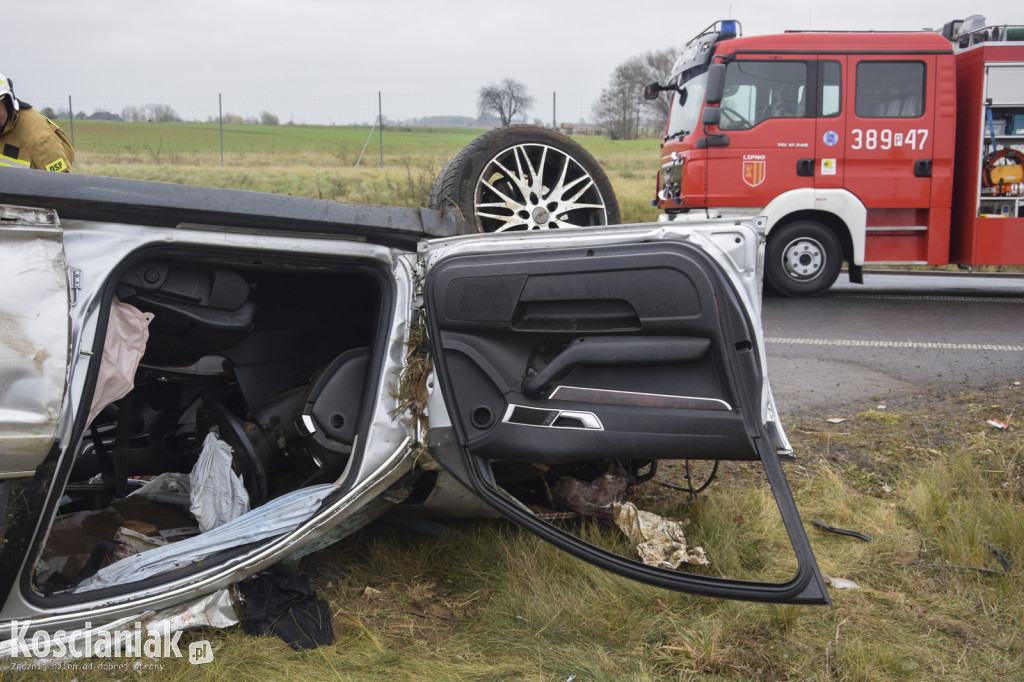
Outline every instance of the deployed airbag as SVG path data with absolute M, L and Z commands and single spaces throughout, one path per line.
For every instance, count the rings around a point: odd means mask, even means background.
M 121 302 L 115 297 L 111 306 L 98 379 L 87 423 L 91 423 L 103 408 L 126 396 L 133 389 L 135 373 L 144 353 L 149 336 L 149 324 L 155 317 L 150 313 L 144 313 L 132 306 Z

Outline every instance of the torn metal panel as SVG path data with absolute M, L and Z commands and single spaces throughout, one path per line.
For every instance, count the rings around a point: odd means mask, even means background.
M 234 588 L 224 588 L 196 600 L 160 611 L 151 619 L 146 622 L 144 627 L 148 634 L 165 638 L 178 631 L 199 627 L 212 627 L 223 628 L 238 624 L 237 601 Z
M 675 569 L 684 563 L 703 565 L 710 565 L 702 547 L 688 548 L 683 530 L 685 523 L 667 520 L 653 513 L 638 509 L 633 503 L 628 502 L 624 504 L 613 504 L 614 520 L 616 524 L 636 546 L 639 555 L 644 563 L 652 566 Z

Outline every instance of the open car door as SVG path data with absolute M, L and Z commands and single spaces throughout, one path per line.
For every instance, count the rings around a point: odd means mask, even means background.
M 522 237 L 435 241 L 426 251 L 425 308 L 440 392 L 432 393 L 430 446 L 433 457 L 495 509 L 560 548 L 601 567 L 642 582 L 708 596 L 787 603 L 830 603 L 779 460 L 778 443 L 788 444 L 776 423 L 765 376 L 758 287 L 761 237 L 755 221 L 709 223 L 695 227 L 637 226 L 602 231 L 568 230 Z M 715 571 L 714 547 L 707 548 L 712 566 L 683 570 L 639 562 L 636 550 L 601 523 L 573 516 L 616 516 L 619 502 L 636 501 L 639 507 L 660 496 L 643 497 L 638 491 L 690 460 L 759 462 L 781 514 L 780 534 L 787 536 L 795 558 L 782 566 L 789 577 L 777 581 L 723 576 Z M 694 505 L 680 504 L 663 511 L 686 518 Z M 755 575 L 776 578 L 778 571 Z

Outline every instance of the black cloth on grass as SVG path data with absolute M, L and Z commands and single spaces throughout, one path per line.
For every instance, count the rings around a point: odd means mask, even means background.
M 277 635 L 296 650 L 312 649 L 333 643 L 334 639 L 329 606 L 325 600 L 317 598 L 310 586 L 308 578 L 299 574 L 265 572 L 239 584 L 238 588 L 244 600 L 244 617 L 241 624 L 245 633 L 260 636 L 270 634 Z

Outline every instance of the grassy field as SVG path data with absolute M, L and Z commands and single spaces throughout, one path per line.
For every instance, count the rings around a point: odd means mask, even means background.
M 426 205 L 434 179 L 449 158 L 484 130 L 385 128 L 383 152 L 384 169 L 380 168 L 380 143 L 376 132 L 370 140 L 359 168 L 355 167 L 371 130 L 366 127 L 312 127 L 225 125 L 222 167 L 218 124 L 208 123 L 122 123 L 78 120 L 75 124 L 76 156 L 74 170 L 79 173 L 162 181 L 278 193 L 360 203 L 417 207 Z M 621 205 L 624 222 L 656 221 L 657 213 L 649 204 L 654 192 L 654 171 L 657 166 L 658 140 L 612 141 L 603 137 L 582 136 L 574 138 L 595 155 L 611 178 Z M 58 121 L 65 130 L 69 129 L 66 121 Z
M 786 468 L 819 564 L 826 574 L 856 582 L 857 589 L 832 589 L 833 607 L 776 606 L 691 597 L 622 580 L 560 553 L 527 533 L 499 522 L 449 522 L 439 532 L 412 533 L 380 521 L 336 545 L 304 559 L 301 568 L 331 607 L 335 645 L 297 654 L 278 639 L 249 637 L 238 629 L 189 631 L 182 641 L 211 640 L 215 661 L 197 668 L 182 660 L 143 661 L 154 668 L 137 675 L 83 670 L 50 671 L 45 678 L 65 680 L 153 679 L 436 680 L 923 680 L 1019 680 L 1024 665 L 1024 433 L 1017 424 L 1024 405 L 1024 388 L 1011 386 L 989 392 L 890 402 L 887 410 L 851 413 L 843 424 L 831 425 L 820 415 L 791 420 L 788 430 L 801 459 Z M 699 502 L 701 517 L 714 526 L 720 516 L 742 517 L 739 533 L 705 547 L 714 564 L 742 560 L 742 551 L 769 536 L 777 514 L 765 486 L 731 486 L 728 477 Z M 815 517 L 871 535 L 871 543 L 819 531 L 808 522 Z M 1012 563 L 1007 574 L 982 573 L 967 567 L 1002 570 L 992 548 L 998 548 Z M 1008 431 L 995 431 L 983 421 L 996 417 L 1012 423 Z
M 184 640 L 210 639 L 216 650 L 214 662 L 197 668 L 182 660 L 152 661 L 150 671 L 114 673 L 81 669 L 28 674 L 63 680 L 155 679 L 440 680 L 685 680 L 697 679 L 798 680 L 1003 680 L 1024 678 L 1024 432 L 1024 388 L 1008 385 L 984 393 L 937 395 L 888 401 L 888 410 L 784 418 L 799 459 L 785 468 L 820 566 L 826 574 L 856 582 L 858 589 L 832 589 L 833 607 L 774 606 L 691 597 L 619 579 L 562 554 L 518 528 L 499 522 L 455 522 L 417 534 L 380 521 L 345 541 L 304 559 L 300 569 L 332 607 L 335 645 L 297 654 L 277 639 L 248 637 L 238 628 L 189 632 Z M 386 131 L 385 168 L 352 168 L 369 130 L 237 127 L 228 130 L 223 170 L 214 125 L 76 123 L 77 172 L 244 188 L 367 202 L 422 206 L 437 169 L 478 131 Z M 779 516 L 766 485 L 736 464 L 693 507 L 699 536 L 716 568 L 740 567 L 763 579 L 778 568 L 750 562 L 750 554 L 776 551 Z M 629 220 L 652 219 L 640 209 L 650 193 L 657 141 L 615 142 L 598 138 L 580 138 L 610 172 Z M 809 523 L 816 518 L 871 535 L 873 543 L 822 532 Z M 994 547 L 1012 562 L 1005 574 L 987 573 L 973 569 L 1003 570 Z M 983 423 L 993 417 L 1011 423 L 1001 432 Z M 595 523 L 594 537 L 605 541 L 612 531 Z M 376 163 L 376 137 L 366 153 Z M 834 415 L 848 418 L 839 425 L 824 421 Z

